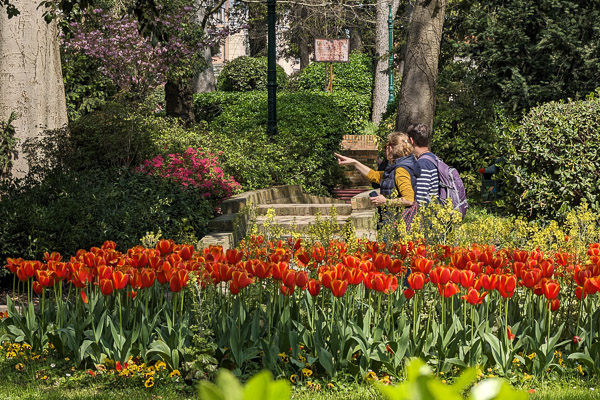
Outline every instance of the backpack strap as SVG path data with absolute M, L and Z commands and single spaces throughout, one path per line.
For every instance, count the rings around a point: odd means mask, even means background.
M 437 169 L 438 166 L 438 162 L 439 164 L 440 159 L 432 153 L 430 152 L 428 152 L 420 156 L 423 158 L 432 161 L 435 165 Z

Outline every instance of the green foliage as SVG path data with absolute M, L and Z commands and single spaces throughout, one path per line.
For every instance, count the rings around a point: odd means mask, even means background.
M 101 106 L 109 99 L 116 94 L 117 88 L 109 78 L 105 76 L 98 70 L 99 62 L 80 53 L 76 53 L 69 51 L 61 51 L 61 62 L 63 78 L 64 83 L 68 117 L 70 121 L 74 121 L 86 114 L 97 109 Z
M 9 176 L 13 163 L 13 159 L 15 159 L 17 155 L 15 151 L 15 147 L 18 141 L 15 137 L 15 128 L 12 123 L 17 117 L 16 113 L 12 112 L 11 113 L 7 121 L 0 121 L 0 178 L 4 178 Z
M 242 91 L 265 90 L 267 86 L 267 57 L 257 57 L 241 56 L 231 61 L 226 62 L 217 79 L 217 89 L 223 91 L 232 91 L 237 92 Z M 287 75 L 281 66 L 276 65 L 276 79 L 278 87 L 280 90 L 286 87 L 288 79 Z
M 569 209 L 579 204 L 585 199 L 592 210 L 600 210 L 600 160 L 599 154 L 600 142 L 600 91 L 589 95 L 586 101 L 551 102 L 532 109 L 523 119 L 520 125 L 510 125 L 503 131 L 501 152 L 506 157 L 506 163 L 502 168 L 507 196 L 504 206 L 510 210 L 529 217 L 544 219 L 563 219 Z
M 374 83 L 372 60 L 368 55 L 355 51 L 350 54 L 349 63 L 333 63 L 333 72 L 334 76 L 333 85 L 333 93 L 341 89 L 351 92 L 371 95 Z M 313 62 L 304 69 L 298 79 L 297 85 L 300 90 L 325 91 L 330 79 L 330 70 L 329 63 Z
M 600 41 L 600 11 L 594 3 L 565 0 L 558 2 L 551 0 L 532 1 L 528 0 L 493 0 L 484 2 L 460 1 L 449 7 L 444 25 L 444 44 L 442 65 L 457 60 L 469 60 L 469 68 L 478 78 L 477 86 L 482 88 L 478 97 L 498 99 L 510 113 L 520 114 L 522 110 L 547 101 L 581 97 L 595 89 L 600 66 L 600 50 L 591 44 Z
M 139 240 L 147 232 L 160 227 L 164 236 L 183 242 L 192 243 L 206 233 L 206 224 L 213 215 L 214 205 L 202 198 L 197 190 L 191 188 L 182 190 L 180 185 L 135 172 L 119 172 L 115 170 L 101 170 L 74 172 L 56 170 L 49 173 L 43 181 L 28 180 L 3 188 L 0 204 L 0 215 L 3 221 L 0 231 L 0 260 L 9 257 L 22 257 L 32 259 L 41 259 L 44 252 L 58 251 L 64 254 L 74 254 L 78 249 L 97 246 L 107 240 L 113 240 L 123 249 L 139 244 Z
M 357 133 L 360 125 L 365 123 L 368 113 L 370 99 L 366 96 L 348 93 L 283 92 L 278 95 L 278 134 L 271 138 L 266 135 L 267 112 L 267 97 L 265 92 L 253 92 L 231 95 L 217 92 L 195 96 L 197 115 L 202 115 L 209 123 L 210 135 L 206 135 L 204 146 L 214 152 L 225 151 L 221 157 L 224 171 L 233 176 L 247 190 L 267 187 L 276 184 L 301 184 L 307 192 L 325 194 L 341 182 L 342 174 L 333 155 L 338 148 L 344 134 Z
M 185 128 L 181 122 L 173 118 L 153 116 L 145 105 L 141 106 L 118 102 L 107 102 L 99 109 L 91 112 L 71 123 L 68 129 L 64 128 L 46 132 L 43 137 L 25 142 L 24 149 L 29 154 L 28 159 L 34 172 L 52 166 L 79 171 L 98 168 L 130 168 L 140 165 L 143 160 L 152 158 L 158 154 L 165 154 L 169 152 L 181 152 L 190 147 L 198 147 L 198 138 L 203 132 L 202 124 Z
M 453 385 L 446 385 L 435 378 L 429 366 L 419 359 L 411 359 L 407 366 L 407 380 L 396 386 L 390 386 L 376 385 L 380 392 L 389 400 L 429 399 L 434 400 L 464 400 L 462 393 L 472 385 L 477 375 L 475 369 L 467 369 L 462 375 L 458 377 Z M 487 379 L 479 383 L 470 390 L 469 400 L 499 400 L 528 399 L 527 393 L 513 389 L 507 382 L 500 379 Z
M 207 381 L 201 381 L 198 387 L 199 394 L 201 400 L 252 400 L 256 399 L 273 400 L 283 400 L 290 399 L 291 395 L 291 387 L 288 381 L 282 380 L 273 381 L 272 374 L 268 371 L 263 371 L 257 374 L 248 381 L 245 386 L 242 386 L 235 376 L 230 372 L 223 369 L 219 371 L 215 384 Z

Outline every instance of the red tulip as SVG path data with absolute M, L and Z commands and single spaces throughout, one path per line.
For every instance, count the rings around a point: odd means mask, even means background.
M 337 297 L 342 297 L 345 293 L 347 289 L 348 283 L 345 281 L 336 279 L 331 282 L 331 290 L 334 296 Z
M 394 259 L 388 267 L 388 272 L 392 274 L 397 274 L 405 271 L 405 266 L 404 268 L 403 260 L 399 259 Z
M 498 284 L 498 276 L 494 274 L 494 275 L 483 274 L 480 278 L 480 282 L 482 287 L 487 291 L 495 290 L 497 288 Z
M 573 343 L 577 344 L 581 342 L 582 341 L 581 337 L 577 336 L 573 336 Z
M 141 282 L 142 288 L 147 288 L 152 287 L 156 278 L 156 275 L 154 271 L 150 269 L 144 269 L 141 275 Z
M 460 283 L 463 288 L 469 288 L 473 286 L 474 284 L 476 274 L 473 271 L 469 270 L 462 270 L 460 276 Z
M 172 253 L 174 246 L 174 242 L 171 240 L 159 240 L 156 246 L 156 250 L 158 250 L 162 256 Z
M 82 298 L 83 303 L 88 304 L 88 297 L 85 291 L 82 289 L 80 292 L 81 300 Z
M 415 291 L 413 289 L 407 288 L 409 289 L 405 289 L 403 293 L 406 299 L 409 300 L 415 295 Z
M 423 273 L 419 272 L 413 272 L 408 276 L 407 280 L 410 287 L 415 290 L 420 290 L 424 287 L 425 281 L 425 276 Z
M 534 268 L 524 273 L 522 281 L 524 286 L 531 289 L 532 288 L 536 286 L 540 281 L 542 277 L 542 272 L 539 268 Z
M 548 301 L 548 306 L 552 312 L 553 312 L 557 311 L 560 306 L 560 300 L 556 298 Z
M 233 274 L 232 282 L 240 289 L 242 289 L 246 287 L 252 283 L 253 281 L 248 275 L 246 271 L 234 271 Z
M 273 265 L 272 273 L 272 277 L 277 280 L 282 280 L 283 278 L 283 274 L 288 268 L 288 263 L 286 262 L 279 262 Z
M 114 290 L 113 281 L 110 279 L 101 279 L 100 282 L 100 289 L 103 295 L 107 296 L 111 294 L 112 294 L 113 290 Z
M 385 254 L 377 253 L 373 259 L 373 263 L 378 271 L 381 271 L 388 268 L 391 264 L 391 260 L 389 254 Z
M 305 266 L 309 263 L 310 259 L 308 254 L 306 252 L 302 251 L 303 252 L 298 252 L 296 255 L 296 259 L 304 266 Z
M 423 258 L 415 258 L 413 262 L 412 270 L 415 271 L 420 272 L 424 274 L 428 274 L 431 270 L 433 265 L 433 261 Z
M 295 282 L 296 286 L 303 289 L 307 286 L 309 278 L 307 272 L 305 271 L 299 271 L 296 273 Z
M 580 300 L 584 300 L 587 295 L 583 287 L 579 286 L 577 286 L 575 290 L 575 294 L 577 299 Z
M 174 293 L 181 291 L 183 287 L 187 284 L 189 277 L 188 271 L 185 269 L 179 269 L 172 274 L 169 280 L 169 290 Z
M 112 275 L 112 279 L 114 284 L 114 288 L 115 290 L 119 290 L 124 289 L 127 285 L 129 281 L 129 275 L 126 274 L 121 271 L 114 271 Z
M 282 284 L 281 286 L 280 284 L 280 291 L 283 295 L 288 296 L 293 294 L 295 289 L 295 286 L 289 287 Z
M 589 277 L 591 278 L 586 278 L 583 285 L 584 290 L 587 295 L 591 295 L 597 293 L 599 289 L 598 288 L 598 280 L 594 277 Z
M 513 296 L 516 285 L 516 275 L 501 275 L 499 280 L 498 289 L 502 297 L 509 298 Z
M 460 292 L 460 290 L 457 285 L 451 282 L 444 285 L 438 284 L 438 290 L 441 296 L 446 297 L 444 298 L 449 298 L 456 294 Z
M 474 305 L 481 304 L 488 292 L 484 292 L 481 294 L 474 288 L 472 287 L 468 289 L 467 295 L 464 295 L 460 298 L 467 300 L 470 304 Z
M 542 291 L 545 297 L 549 300 L 551 300 L 556 299 L 558 295 L 560 290 L 560 286 L 557 282 L 549 280 L 542 285 Z
M 44 289 L 44 288 L 40 283 L 39 281 L 34 281 L 32 287 L 33 287 L 33 291 L 37 294 L 40 295 L 43 293 Z
M 313 297 L 317 296 L 320 292 L 321 288 L 321 284 L 318 280 L 312 279 L 308 282 L 308 288 L 309 292 Z
M 512 333 L 510 327 L 507 327 L 507 336 L 510 341 L 514 340 L 515 336 L 516 335 Z
M 103 279 L 112 279 L 112 275 L 113 271 L 112 267 L 104 265 L 102 265 L 97 268 L 97 271 L 98 279 L 102 280 Z

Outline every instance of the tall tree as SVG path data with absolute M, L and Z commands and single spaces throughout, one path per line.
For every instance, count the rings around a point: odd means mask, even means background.
M 14 123 L 16 136 L 21 144 L 28 138 L 40 136 L 44 129 L 53 129 L 63 127 L 67 122 L 66 103 L 60 61 L 57 25 L 55 21 L 48 24 L 43 17 L 43 9 L 39 8 L 36 1 L 17 0 L 13 2 L 20 14 L 9 19 L 5 11 L 0 9 L 0 120 L 7 120 L 13 110 L 18 113 L 18 118 Z M 18 146 L 17 151 L 21 154 L 14 164 L 13 175 L 22 178 L 28 171 L 28 165 Z
M 389 45 L 388 17 L 390 11 L 388 2 L 380 1 L 376 5 L 376 36 L 375 65 L 375 74 L 373 95 L 372 108 L 372 122 L 378 125 L 386 109 L 389 96 L 389 74 L 393 74 L 393 65 L 389 65 L 389 56 L 390 52 Z M 391 11 L 393 18 L 396 14 L 400 4 L 400 0 L 393 0 L 391 3 Z
M 432 127 L 435 109 L 435 98 L 440 50 L 445 11 L 447 0 L 417 0 L 413 10 L 412 19 L 409 29 L 406 47 L 406 53 L 396 121 L 396 129 L 405 130 L 411 123 L 425 123 Z

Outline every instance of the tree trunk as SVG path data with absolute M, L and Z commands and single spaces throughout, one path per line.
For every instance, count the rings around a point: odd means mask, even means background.
M 14 123 L 16 136 L 20 142 L 17 146 L 18 157 L 13 166 L 13 176 L 22 177 L 28 172 L 29 166 L 21 151 L 21 145 L 26 139 L 41 136 L 45 129 L 57 129 L 67 124 L 66 102 L 60 60 L 57 25 L 55 21 L 50 24 L 46 23 L 42 16 L 44 7 L 38 8 L 38 1 L 15 0 L 14 4 L 20 12 L 18 16 L 8 19 L 4 9 L 0 9 L 0 120 L 6 121 L 13 110 L 18 113 L 18 118 Z
M 206 69 L 198 73 L 195 79 L 194 92 L 199 93 L 211 92 L 216 90 L 216 81 L 212 61 L 212 50 L 208 47 L 204 49 L 204 59 L 207 64 Z
M 413 11 L 412 19 L 408 34 L 405 63 L 397 113 L 396 129 L 403 131 L 411 124 L 418 123 L 425 123 L 432 129 L 435 107 L 435 93 L 438 71 L 438 64 L 445 10 L 447 0 L 418 0 Z
M 376 6 L 376 50 L 375 77 L 373 94 L 372 117 L 373 123 L 377 125 L 381 122 L 382 116 L 386 110 L 389 97 L 389 73 L 392 73 L 393 66 L 389 65 L 389 41 L 388 20 L 389 10 L 387 2 L 379 1 Z M 392 4 L 392 15 L 395 16 L 399 5 L 399 0 L 395 0 Z
M 182 119 L 185 123 L 192 123 L 195 119 L 193 104 L 193 89 L 194 83 L 192 79 L 186 81 L 184 80 L 177 82 L 168 79 L 165 85 L 165 91 L 166 115 Z

